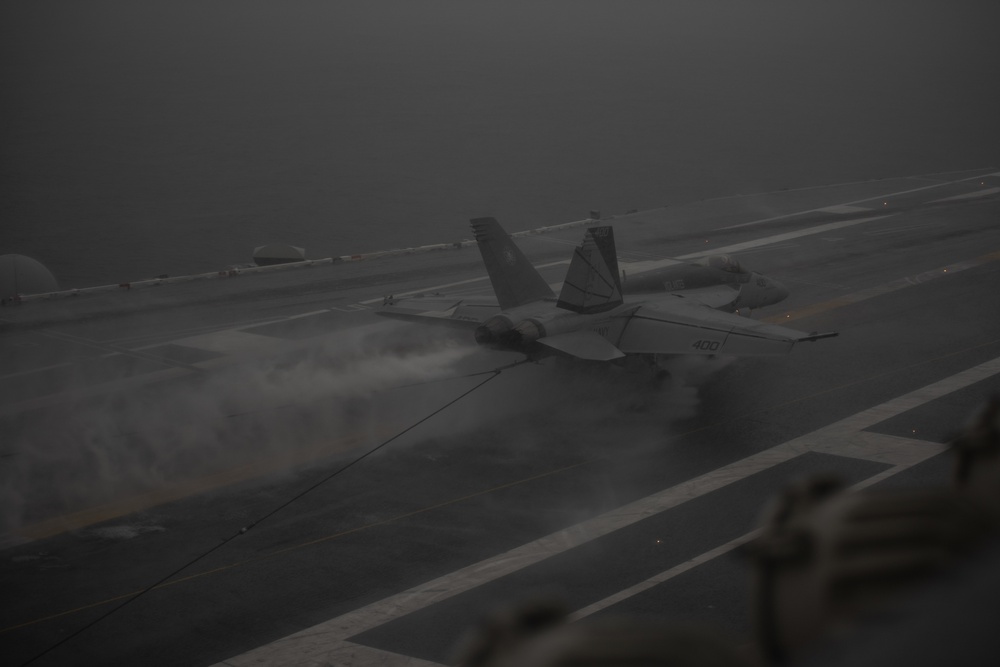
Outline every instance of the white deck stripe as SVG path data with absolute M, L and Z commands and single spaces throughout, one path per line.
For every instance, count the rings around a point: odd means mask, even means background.
M 893 192 L 842 203 L 837 206 L 852 206 L 866 202 L 909 194 L 954 184 L 984 178 L 990 176 L 997 176 L 1000 172 L 981 174 L 951 181 L 941 182 L 908 190 Z M 831 207 L 822 207 L 793 213 L 780 215 L 722 228 L 723 229 L 733 229 L 760 224 L 777 220 L 784 219 L 807 213 L 821 212 Z
M 227 666 L 300 664 L 389 665 L 412 665 L 407 656 L 400 656 L 401 662 L 388 660 L 393 654 L 380 651 L 366 659 L 366 649 L 346 641 L 350 637 L 474 588 L 576 547 L 810 451 L 894 463 L 894 467 L 867 480 L 868 484 L 884 479 L 943 450 L 944 445 L 871 433 L 860 433 L 864 429 L 933 400 L 1000 373 L 999 357 L 843 419 L 811 433 L 791 440 L 596 517 L 456 571 L 271 643 L 218 664 Z M 703 562 L 723 553 L 747 536 L 741 536 L 692 560 Z
M 870 208 L 864 207 L 845 205 L 840 205 L 829 206 L 815 210 L 822 212 L 825 212 L 841 214 L 851 214 L 863 212 L 872 210 Z
M 935 200 L 929 203 L 936 203 L 953 201 L 970 199 L 988 196 L 993 194 L 1000 193 L 1000 187 L 993 187 L 980 190 Z
M 709 248 L 696 252 L 670 259 L 644 261 L 620 264 L 621 268 L 626 269 L 629 274 L 639 273 L 680 263 L 684 260 L 696 259 L 712 255 L 734 253 L 799 238 L 866 223 L 890 217 L 889 214 L 835 222 L 770 236 L 726 246 Z
M 646 580 L 585 607 L 572 614 L 572 620 L 578 620 L 614 605 L 658 585 L 727 553 L 754 539 L 759 533 L 760 529 L 755 529 L 691 559 L 666 570 Z M 873 436 L 877 439 L 886 439 L 904 441 L 902 449 L 895 446 L 890 446 L 893 455 L 902 455 L 902 461 L 891 468 L 855 484 L 850 488 L 857 490 L 870 486 L 907 469 L 943 451 L 944 447 L 937 443 L 911 440 L 878 434 L 866 433 L 857 435 Z M 830 452 L 842 455 L 854 456 L 843 452 Z M 868 455 L 859 458 L 874 458 Z
M 0 376 L 0 381 L 20 376 L 24 376 L 51 370 L 59 368 L 63 368 L 73 366 L 75 362 L 63 362 L 61 363 L 15 372 Z
M 489 276 L 478 277 L 444 284 L 396 294 L 392 295 L 398 298 L 436 291 L 447 288 L 487 280 Z M 568 265 L 570 260 L 568 259 L 535 266 L 536 270 L 561 265 Z M 380 302 L 384 299 L 380 297 L 359 302 L 364 305 L 372 305 Z
M 326 313 L 330 312 L 330 309 L 326 308 L 322 309 L 313 311 L 290 316 L 286 317 L 284 321 L 288 321 L 297 319 Z
M 642 582 L 578 610 L 571 615 L 571 620 L 579 620 L 627 599 L 727 553 L 739 547 L 752 539 L 760 532 L 758 528 L 715 548 L 677 565 Z

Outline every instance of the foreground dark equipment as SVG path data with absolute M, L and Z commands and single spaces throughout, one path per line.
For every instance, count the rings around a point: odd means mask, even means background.
M 943 664 L 993 664 L 1000 653 L 1000 605 L 1000 455 L 1000 399 L 994 398 L 974 424 L 951 444 L 956 458 L 955 486 L 949 488 L 850 492 L 833 479 L 819 478 L 793 484 L 776 499 L 765 516 L 759 536 L 744 548 L 753 563 L 755 643 L 741 646 L 711 630 L 623 618 L 570 621 L 567 611 L 552 603 L 535 603 L 494 615 L 474 633 L 461 651 L 459 664 L 468 667 L 553 667 L 626 665 L 700 667 L 793 664 L 818 666 L 908 664 L 928 666 Z
M 773 662 L 805 656 L 818 639 L 849 628 L 860 617 L 891 603 L 913 586 L 942 571 L 959 557 L 968 556 L 989 532 L 993 523 L 987 511 L 951 489 L 847 492 L 829 480 L 817 479 L 794 486 L 783 494 L 766 520 L 765 533 L 751 546 L 754 562 L 754 617 L 761 650 Z
M 616 667 L 624 666 L 719 667 L 749 667 L 753 664 L 727 641 L 722 641 L 712 632 L 696 628 L 676 627 L 622 617 L 569 624 L 569 614 L 557 605 L 542 602 L 499 613 L 488 620 L 461 651 L 460 665 L 464 667 Z

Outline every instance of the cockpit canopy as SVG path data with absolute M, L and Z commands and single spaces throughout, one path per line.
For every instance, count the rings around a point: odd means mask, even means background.
M 728 255 L 712 255 L 697 261 L 696 263 L 704 266 L 732 273 L 743 273 L 739 261 Z

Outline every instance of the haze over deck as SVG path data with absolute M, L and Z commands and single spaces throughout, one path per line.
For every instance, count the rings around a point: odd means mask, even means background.
M 623 3 L 613 2 L 480 3 L 410 2 L 318 3 L 223 2 L 154 4 L 110 0 L 93 3 L 4 3 L 0 10 L 0 98 L 5 116 L 0 128 L 0 251 L 34 256 L 52 269 L 65 288 L 216 270 L 248 259 L 254 247 L 275 241 L 304 246 L 311 258 L 465 238 L 467 218 L 493 214 L 514 230 L 581 218 L 592 208 L 611 213 L 726 195 L 998 164 L 1000 92 L 994 82 L 1000 47 L 993 30 L 1000 16 L 996 3 Z

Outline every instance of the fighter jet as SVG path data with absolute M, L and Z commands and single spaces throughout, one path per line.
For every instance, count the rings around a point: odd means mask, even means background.
M 470 221 L 496 298 L 388 298 L 378 313 L 384 316 L 470 328 L 479 344 L 536 355 L 552 352 L 589 361 L 615 362 L 638 359 L 655 368 L 666 358 L 678 355 L 760 355 L 788 353 L 796 343 L 837 336 L 833 333 L 807 333 L 746 318 L 748 311 L 782 301 L 789 291 L 777 281 L 743 269 L 735 259 L 721 254 L 693 264 L 678 264 L 631 276 L 620 275 L 612 226 L 596 226 L 587 230 L 582 244 L 575 249 L 558 297 L 494 218 L 478 218 Z

